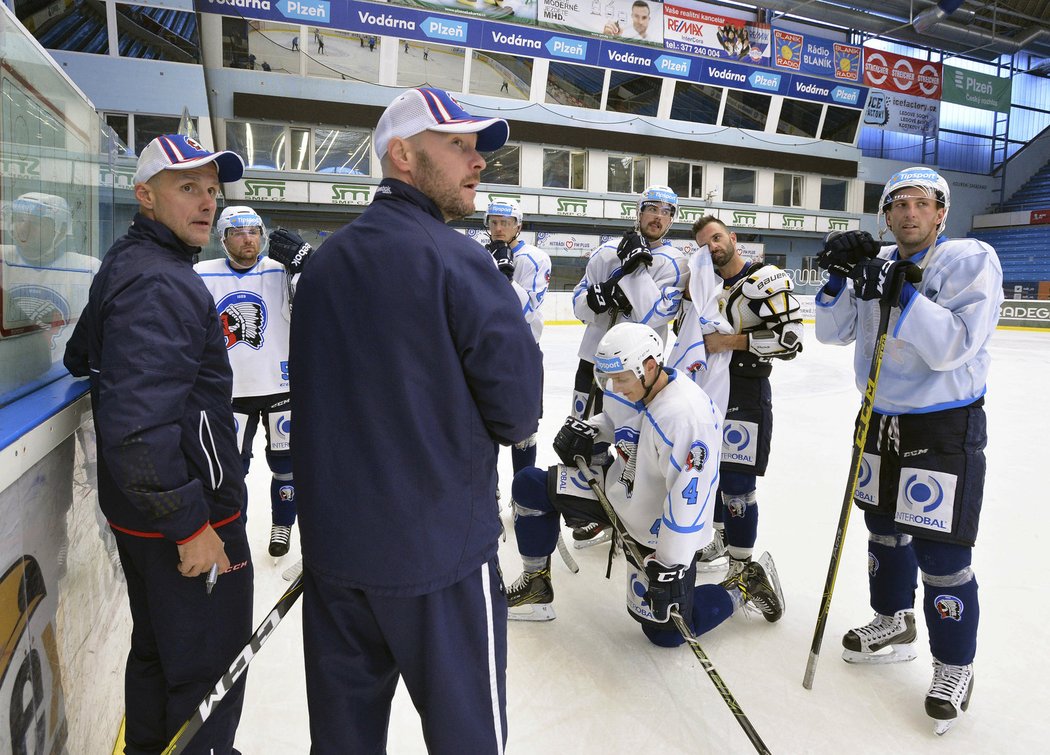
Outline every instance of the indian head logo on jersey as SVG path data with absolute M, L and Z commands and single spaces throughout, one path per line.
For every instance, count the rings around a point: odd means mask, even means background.
M 255 350 L 262 348 L 268 318 L 266 304 L 258 293 L 247 291 L 236 291 L 220 299 L 216 307 L 222 324 L 227 349 L 231 349 L 243 342 Z
M 631 427 L 621 427 L 616 429 L 614 448 L 617 455 L 624 460 L 624 467 L 618 482 L 624 486 L 628 499 L 633 493 L 636 472 L 637 446 L 639 438 L 639 432 Z
M 13 286 L 2 297 L 4 302 L 3 321 L 5 337 L 35 330 L 50 330 L 54 339 L 70 322 L 71 308 L 67 300 L 58 292 L 49 287 L 33 284 Z

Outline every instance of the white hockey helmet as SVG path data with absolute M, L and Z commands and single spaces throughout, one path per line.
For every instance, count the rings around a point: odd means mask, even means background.
M 38 192 L 29 192 L 21 195 L 12 202 L 11 207 L 12 214 L 19 214 L 36 217 L 50 219 L 54 227 L 54 235 L 50 242 L 53 247 L 71 232 L 71 214 L 66 200 L 59 196 L 51 194 Z
M 676 214 L 678 206 L 678 195 L 670 188 L 666 186 L 653 185 L 645 189 L 639 196 L 637 204 L 637 211 L 639 216 L 645 206 L 651 204 L 665 204 L 670 205 L 672 212 L 672 218 Z
M 595 355 L 595 376 L 604 392 L 610 390 L 610 375 L 630 371 L 645 385 L 644 362 L 651 357 L 656 360 L 658 366 L 663 366 L 663 343 L 655 331 L 648 326 L 638 323 L 623 322 L 615 325 L 605 334 L 599 343 Z M 652 386 L 646 386 L 646 396 Z
M 520 227 L 523 217 L 520 207 L 516 201 L 507 199 L 499 199 L 490 202 L 486 210 L 485 221 L 486 227 L 492 217 L 510 217 L 514 219 Z
M 255 227 L 260 228 L 262 236 L 260 240 L 260 255 L 266 242 L 267 234 L 262 218 L 251 208 L 246 206 L 229 206 L 222 211 L 217 222 L 216 228 L 223 250 L 228 254 L 226 243 L 227 231 L 233 229 Z
M 920 190 L 929 198 L 933 199 L 942 205 L 945 211 L 937 233 L 943 233 L 950 207 L 950 188 L 946 180 L 934 170 L 924 167 L 911 167 L 896 173 L 888 180 L 883 191 L 880 203 L 881 212 L 883 216 L 887 213 L 897 192 L 906 188 L 914 188 Z

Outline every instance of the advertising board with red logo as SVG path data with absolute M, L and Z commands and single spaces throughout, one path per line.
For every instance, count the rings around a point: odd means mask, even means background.
M 931 99 L 940 99 L 942 86 L 942 64 L 864 47 L 864 83 L 871 87 L 896 93 Z

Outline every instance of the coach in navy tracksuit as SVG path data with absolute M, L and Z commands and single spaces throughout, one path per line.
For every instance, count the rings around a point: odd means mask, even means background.
M 231 409 L 232 377 L 221 326 L 210 294 L 192 267 L 192 258 L 208 240 L 220 183 L 239 180 L 244 165 L 234 152 L 212 153 L 183 136 L 160 136 L 142 151 L 135 178 L 135 193 L 141 207 L 128 232 L 110 247 L 92 284 L 88 303 L 66 350 L 65 365 L 76 376 L 90 375 L 93 414 L 98 442 L 99 503 L 115 535 L 128 590 L 133 627 L 125 678 L 126 708 L 126 754 L 160 753 L 231 663 L 251 635 L 253 570 L 240 512 L 246 495 Z M 214 710 L 184 753 L 231 754 L 243 696 L 244 677 Z M 221 574 L 209 595 L 206 576 L 214 563 Z
M 385 177 L 363 216 L 331 237 L 306 266 L 298 288 L 291 333 L 291 396 L 296 409 L 293 452 L 304 559 L 304 648 L 313 753 L 385 753 L 391 699 L 401 676 L 420 714 L 430 753 L 501 753 L 506 739 L 506 602 L 496 557 L 500 526 L 496 496 L 496 445 L 522 441 L 536 430 L 540 410 L 542 357 L 521 314 L 518 301 L 487 250 L 445 224 L 474 212 L 475 188 L 485 163 L 479 152 L 499 149 L 509 135 L 505 121 L 470 117 L 442 90 L 421 89 L 404 92 L 387 108 L 376 127 L 375 146 Z

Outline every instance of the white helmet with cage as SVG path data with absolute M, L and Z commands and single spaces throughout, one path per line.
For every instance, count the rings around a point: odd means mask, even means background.
M 217 232 L 224 252 L 229 253 L 226 247 L 227 232 L 234 229 L 259 227 L 261 233 L 260 244 L 260 255 L 263 253 L 267 238 L 266 228 L 261 218 L 252 208 L 245 206 L 230 206 L 223 210 L 217 222 Z
M 520 207 L 516 201 L 507 199 L 498 199 L 489 203 L 486 211 L 485 220 L 486 227 L 493 217 L 509 217 L 514 219 L 520 227 L 523 216 Z
M 28 192 L 17 197 L 11 204 L 11 211 L 13 215 L 23 215 L 52 220 L 54 228 L 54 234 L 50 244 L 54 247 L 71 232 L 71 214 L 66 200 L 62 197 L 51 194 L 39 192 Z
M 625 322 L 617 324 L 610 328 L 598 344 L 594 359 L 596 377 L 603 390 L 609 390 L 609 377 L 614 374 L 631 371 L 645 385 L 645 371 L 644 364 L 650 357 L 656 360 L 658 366 L 663 366 L 663 343 L 655 331 L 645 324 Z
M 938 232 L 943 234 L 950 207 L 950 188 L 946 180 L 934 170 L 924 167 L 911 167 L 895 173 L 886 183 L 880 202 L 881 216 L 883 221 L 898 191 L 908 188 L 914 188 L 919 190 L 927 197 L 936 201 L 942 205 L 945 211 Z

